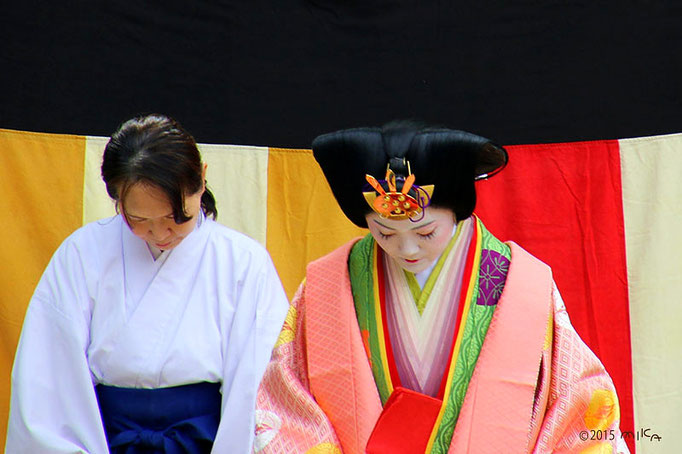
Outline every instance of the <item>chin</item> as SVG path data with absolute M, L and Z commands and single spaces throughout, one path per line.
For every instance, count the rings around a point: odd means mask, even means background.
M 176 248 L 182 241 L 182 239 L 178 239 L 180 240 L 174 241 L 166 248 L 166 250 L 170 250 Z
M 410 265 L 400 267 L 406 271 L 416 274 L 420 272 L 425 270 L 428 266 L 425 266 L 420 264 L 416 264 L 414 265 Z

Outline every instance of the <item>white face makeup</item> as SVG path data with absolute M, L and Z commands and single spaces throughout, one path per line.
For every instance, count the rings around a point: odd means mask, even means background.
M 413 273 L 417 273 L 426 269 L 436 260 L 440 257 L 452 236 L 453 230 L 456 223 L 454 213 L 449 209 L 427 207 L 424 211 L 424 216 L 419 222 L 413 222 L 409 219 L 401 220 L 384 219 L 376 213 L 365 215 L 370 232 L 380 247 L 404 269 Z
M 165 193 L 157 187 L 142 183 L 136 183 L 127 190 L 123 207 L 130 228 L 133 233 L 151 246 L 161 250 L 173 249 L 188 235 L 193 231 L 196 225 L 201 207 L 201 197 L 203 190 L 191 195 L 185 196 L 185 213 L 193 218 L 183 224 L 175 224 L 172 207 Z

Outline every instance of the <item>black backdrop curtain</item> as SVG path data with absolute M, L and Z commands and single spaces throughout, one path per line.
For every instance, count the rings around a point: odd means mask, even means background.
M 486 135 L 503 144 L 532 143 L 634 137 L 680 131 L 681 85 L 682 3 L 649 1 L 620 2 L 578 1 L 389 1 L 243 1 L 189 2 L 176 0 L 135 2 L 39 2 L 28 0 L 4 4 L 0 30 L 0 128 L 108 136 L 121 120 L 139 112 L 160 111 L 177 117 L 202 142 L 261 145 L 307 148 L 315 135 L 339 128 L 387 122 L 394 118 L 416 118 Z

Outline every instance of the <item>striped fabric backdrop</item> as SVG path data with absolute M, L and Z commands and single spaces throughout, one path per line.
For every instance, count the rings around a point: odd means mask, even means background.
M 615 380 L 622 406 L 622 425 L 631 448 L 639 453 L 678 453 L 677 431 L 682 415 L 682 353 L 682 330 L 676 328 L 682 318 L 682 305 L 676 303 L 682 293 L 682 238 L 674 234 L 682 225 L 682 152 L 682 134 L 634 139 L 510 147 L 510 165 L 501 175 L 478 184 L 479 198 L 477 213 L 498 238 L 515 241 L 553 267 L 555 277 L 577 331 L 600 357 Z M 106 138 L 0 130 L 0 216 L 4 233 L 0 253 L 0 422 L 0 444 L 4 446 L 12 362 L 28 300 L 54 250 L 67 235 L 84 223 L 115 213 L 98 173 Z M 208 164 L 208 184 L 218 198 L 219 222 L 248 234 L 268 247 L 290 297 L 303 276 L 305 264 L 353 237 L 366 233 L 345 220 L 309 150 L 200 144 L 203 157 Z

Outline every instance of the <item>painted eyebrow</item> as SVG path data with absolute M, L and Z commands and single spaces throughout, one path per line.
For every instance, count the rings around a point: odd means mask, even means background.
M 428 226 L 434 222 L 436 221 L 434 220 L 432 220 L 428 222 L 419 226 L 417 226 L 409 230 L 415 230 Z M 391 230 L 395 230 L 395 229 L 385 225 L 375 219 L 373 222 L 387 229 Z

